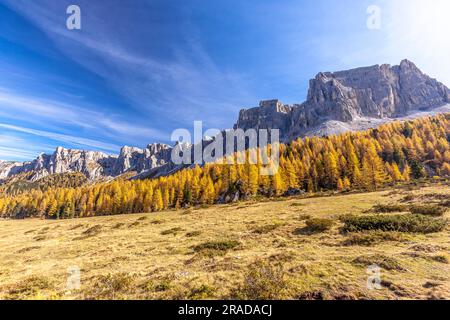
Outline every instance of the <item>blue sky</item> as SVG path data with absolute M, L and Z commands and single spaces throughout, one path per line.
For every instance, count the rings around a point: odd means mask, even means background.
M 179 0 L 69 0 L 0 0 L 0 160 L 31 160 L 42 152 L 51 152 L 57 146 L 117 153 L 122 145 L 143 146 L 153 142 L 170 143 L 170 133 L 177 128 L 192 128 L 194 119 L 203 121 L 205 128 L 231 128 L 241 108 L 257 106 L 259 100 L 277 98 L 286 103 L 299 103 L 305 99 L 309 80 L 319 71 L 334 71 L 361 66 L 385 63 L 398 64 L 403 57 L 414 61 L 423 71 L 450 85 L 450 46 L 448 34 L 450 6 L 447 0 L 426 1 L 422 0 L 339 1 L 221 0 Z M 66 7 L 76 3 L 81 9 L 82 30 L 66 29 Z M 374 4 L 381 8 L 381 30 L 371 30 L 366 27 L 367 7 Z

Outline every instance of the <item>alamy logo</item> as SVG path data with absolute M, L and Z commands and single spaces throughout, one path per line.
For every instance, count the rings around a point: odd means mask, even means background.
M 67 19 L 66 22 L 66 26 L 68 30 L 80 30 L 81 28 L 81 10 L 79 6 L 77 5 L 71 5 L 67 8 L 66 13 L 70 15 Z
M 68 278 L 67 276 L 66 289 L 67 289 L 69 293 L 74 290 L 79 290 L 81 286 L 81 275 L 80 268 L 77 266 L 70 266 L 67 270 Z
M 367 267 L 366 273 L 368 274 L 367 283 L 367 288 L 370 290 L 378 290 L 382 289 L 381 282 L 381 268 L 377 265 L 374 264 Z
M 367 14 L 369 14 L 369 16 L 367 19 L 366 25 L 369 30 L 377 30 L 381 29 L 381 8 L 376 5 L 372 5 L 367 8 Z

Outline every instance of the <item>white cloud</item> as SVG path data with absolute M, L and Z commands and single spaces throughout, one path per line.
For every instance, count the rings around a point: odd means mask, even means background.
M 84 138 L 68 135 L 51 132 L 40 130 L 33 129 L 24 127 L 0 123 L 0 128 L 2 128 L 19 132 L 33 135 L 43 137 L 57 141 L 65 143 L 91 147 L 93 148 L 116 152 L 119 150 L 120 146 L 91 139 Z
M 154 139 L 160 139 L 167 140 L 169 136 L 158 130 L 145 127 L 130 122 L 112 118 L 103 112 L 96 111 L 92 111 L 93 107 L 89 108 L 83 108 L 64 102 L 25 96 L 0 88 L 0 115 L 5 118 L 25 121 L 40 124 L 49 127 L 53 124 L 56 125 L 72 125 L 95 131 L 101 131 L 102 134 L 112 137 L 116 136 L 120 134 L 122 138 L 133 137 L 147 137 L 149 140 Z
M 12 134 L 0 134 L 0 159 L 5 160 L 28 160 L 36 157 L 40 153 L 44 151 L 51 151 L 52 148 L 50 146 L 43 144 L 39 144 L 28 142 L 27 140 Z

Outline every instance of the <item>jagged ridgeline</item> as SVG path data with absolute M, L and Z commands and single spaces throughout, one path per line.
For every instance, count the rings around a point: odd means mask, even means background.
M 362 132 L 348 133 L 326 137 L 308 137 L 280 146 L 280 168 L 274 176 L 259 176 L 259 166 L 249 164 L 231 165 L 208 164 L 201 167 L 181 170 L 169 176 L 144 180 L 115 180 L 111 182 L 77 187 L 50 188 L 45 191 L 36 189 L 13 196 L 3 194 L 0 198 L 0 212 L 3 217 L 20 218 L 34 216 L 52 218 L 63 218 L 157 211 L 194 205 L 222 202 L 232 195 L 234 200 L 243 199 L 257 195 L 270 197 L 304 191 L 314 192 L 322 190 L 343 190 L 358 189 L 373 190 L 387 184 L 434 176 L 450 176 L 450 113 L 406 122 L 395 122 Z
M 85 175 L 79 172 L 66 173 L 49 175 L 35 181 L 31 180 L 30 176 L 34 173 L 30 172 L 26 172 L 11 177 L 5 180 L 0 186 L 0 191 L 2 194 L 13 195 L 17 195 L 24 192 L 28 192 L 34 190 L 46 191 L 50 188 L 69 188 L 80 187 L 89 182 Z

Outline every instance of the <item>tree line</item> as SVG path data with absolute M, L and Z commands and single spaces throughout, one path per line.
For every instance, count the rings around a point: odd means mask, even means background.
M 314 192 L 326 190 L 375 190 L 387 183 L 398 182 L 430 176 L 450 176 L 450 114 L 424 118 L 406 122 L 394 122 L 362 132 L 355 132 L 323 137 L 307 137 L 290 143 L 280 145 L 280 166 L 277 173 L 271 176 L 260 175 L 261 164 L 243 164 L 223 165 L 213 163 L 182 170 L 168 176 L 145 180 L 117 180 L 78 187 L 51 187 L 45 190 L 36 189 L 16 195 L 0 194 L 0 215 L 4 217 L 20 218 L 27 217 L 66 218 L 131 213 L 151 212 L 197 205 L 217 203 L 226 194 L 238 192 L 240 197 L 264 196 L 271 197 L 280 196 L 290 191 L 299 191 Z

